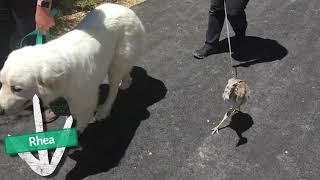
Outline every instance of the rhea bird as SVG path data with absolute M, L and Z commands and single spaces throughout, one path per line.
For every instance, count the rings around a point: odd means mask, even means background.
M 243 81 L 239 79 L 234 78 L 230 78 L 232 79 L 229 79 L 222 96 L 225 101 L 227 101 L 231 102 L 233 106 L 225 113 L 224 117 L 218 125 L 212 129 L 212 134 L 218 133 L 219 128 L 222 123 L 233 113 L 237 111 L 240 111 L 240 106 L 244 104 L 249 99 L 250 95 L 250 90 L 248 85 Z

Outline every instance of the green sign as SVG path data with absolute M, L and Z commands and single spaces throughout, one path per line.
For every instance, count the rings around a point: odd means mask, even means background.
M 78 142 L 77 136 L 77 132 L 75 128 L 68 128 L 70 129 L 65 129 L 53 131 L 48 131 L 39 133 L 27 134 L 12 136 L 6 136 L 4 140 L 6 152 L 8 154 L 14 154 L 24 152 L 31 152 L 41 150 L 54 149 L 58 148 L 65 147 L 77 146 Z

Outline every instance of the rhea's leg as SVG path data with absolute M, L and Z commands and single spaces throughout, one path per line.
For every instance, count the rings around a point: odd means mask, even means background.
M 215 127 L 212 129 L 212 134 L 216 134 L 215 133 L 219 134 L 218 131 L 219 128 L 222 123 L 234 112 L 235 112 L 235 108 L 230 108 L 225 114 L 223 118 L 219 124 Z

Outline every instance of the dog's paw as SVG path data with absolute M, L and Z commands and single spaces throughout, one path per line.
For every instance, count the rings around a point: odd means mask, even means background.
M 132 82 L 132 78 L 130 77 L 128 77 L 123 80 L 122 81 L 119 88 L 122 90 L 128 89 L 130 86 Z
M 100 121 L 108 117 L 106 116 L 109 116 L 110 112 L 110 110 L 107 110 L 102 107 L 98 107 L 97 111 L 95 115 L 95 119 L 96 121 Z

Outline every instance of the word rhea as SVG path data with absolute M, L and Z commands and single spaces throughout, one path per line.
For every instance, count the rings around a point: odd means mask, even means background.
M 29 137 L 29 145 L 30 147 L 42 145 L 55 144 L 54 138 L 53 137 L 45 138 L 40 138 L 37 136 L 35 137 Z

